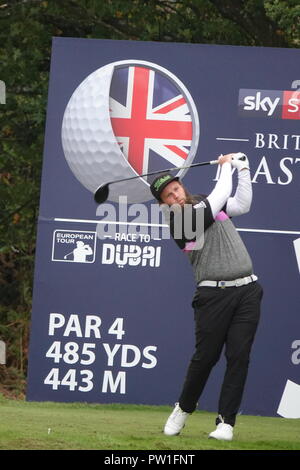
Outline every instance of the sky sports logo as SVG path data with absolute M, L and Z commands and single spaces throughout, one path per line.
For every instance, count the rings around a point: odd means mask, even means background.
M 282 119 L 296 119 L 300 120 L 300 90 L 294 91 L 262 90 L 250 89 L 239 89 L 239 115 L 246 117 L 262 117 Z

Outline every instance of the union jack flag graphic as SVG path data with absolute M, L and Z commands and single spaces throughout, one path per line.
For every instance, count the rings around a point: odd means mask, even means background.
M 178 86 L 168 77 L 156 70 L 142 66 L 129 65 L 115 70 L 112 79 L 110 91 L 110 113 L 112 128 L 123 154 L 130 164 L 138 174 L 144 174 L 153 171 L 157 171 L 172 166 L 184 166 L 192 144 L 193 132 L 192 118 L 187 101 Z

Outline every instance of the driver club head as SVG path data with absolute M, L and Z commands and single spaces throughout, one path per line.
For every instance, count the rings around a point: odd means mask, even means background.
M 108 197 L 109 193 L 109 183 L 105 183 L 101 185 L 100 185 L 96 191 L 94 195 L 94 199 L 96 203 L 100 204 L 106 201 Z

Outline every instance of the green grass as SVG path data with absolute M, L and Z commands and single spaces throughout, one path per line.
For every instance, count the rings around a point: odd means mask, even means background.
M 247 416 L 239 416 L 235 430 L 235 439 L 231 442 L 224 442 L 212 440 L 207 438 L 209 432 L 214 429 L 215 414 L 197 411 L 190 417 L 186 426 L 180 436 L 173 437 L 163 436 L 162 428 L 172 408 L 165 406 L 111 405 L 100 405 L 77 403 L 69 404 L 42 402 L 29 402 L 7 399 L 0 395 L 0 450 L 7 450 L 94 450 L 193 450 L 225 450 L 300 450 L 300 420 L 290 420 L 282 418 L 274 418 Z

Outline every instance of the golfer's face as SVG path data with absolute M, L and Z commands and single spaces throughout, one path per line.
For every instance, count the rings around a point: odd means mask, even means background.
M 174 204 L 178 204 L 181 206 L 185 205 L 186 200 L 186 196 L 185 191 L 182 185 L 177 181 L 173 181 L 167 185 L 162 192 L 160 196 L 162 202 L 170 206 Z

